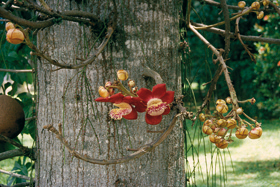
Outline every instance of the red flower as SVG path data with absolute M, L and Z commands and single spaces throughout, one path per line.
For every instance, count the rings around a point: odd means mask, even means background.
M 154 86 L 152 91 L 149 90 L 145 88 L 141 88 L 137 93 L 138 95 L 143 101 L 147 106 L 145 118 L 147 123 L 152 125 L 156 125 L 160 123 L 162 119 L 162 115 L 166 115 L 169 114 L 170 110 L 169 104 L 174 101 L 174 91 L 166 91 L 166 84 L 159 84 L 155 86 Z
M 277 66 L 280 66 L 280 61 L 278 61 Z
M 143 112 L 145 111 L 145 107 L 142 101 L 139 97 L 134 97 L 128 96 L 124 97 L 121 93 L 118 93 L 116 94 L 105 98 L 101 97 L 100 97 L 94 100 L 96 101 L 99 102 L 109 102 L 113 103 L 116 107 L 120 107 L 111 110 L 110 113 L 111 118 L 115 119 L 116 120 L 120 120 L 122 117 L 129 120 L 137 119 L 137 111 L 139 112 Z M 135 107 L 131 106 L 134 105 Z

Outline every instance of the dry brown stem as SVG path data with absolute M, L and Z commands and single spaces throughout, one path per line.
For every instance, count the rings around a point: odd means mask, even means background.
M 236 19 L 236 23 L 235 32 L 238 39 L 246 51 L 250 57 L 252 61 L 256 63 L 256 60 L 253 54 L 252 54 L 247 46 L 247 45 L 244 44 L 240 36 L 239 27 L 239 25 L 240 17 Z

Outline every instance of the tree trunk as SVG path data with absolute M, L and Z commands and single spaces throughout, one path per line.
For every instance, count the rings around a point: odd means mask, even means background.
M 178 13 L 180 8 L 179 1 L 164 0 L 160 1 L 153 0 L 149 1 L 141 0 L 117 0 L 117 25 L 112 37 L 104 50 L 93 63 L 84 68 L 72 70 L 66 69 L 55 71 L 56 67 L 43 60 L 38 62 L 37 68 L 38 74 L 38 101 L 37 106 L 38 118 L 38 157 L 36 167 L 37 181 L 36 186 L 122 186 L 184 186 L 185 180 L 183 131 L 177 124 L 167 139 L 153 151 L 139 158 L 126 163 L 111 165 L 101 165 L 91 164 L 73 157 L 53 134 L 43 129 L 44 125 L 52 124 L 56 129 L 61 122 L 63 129 L 63 134 L 68 142 L 76 151 L 94 158 L 103 159 L 119 158 L 132 153 L 126 148 L 137 148 L 156 139 L 161 134 L 153 133 L 147 133 L 147 130 L 162 130 L 169 124 L 173 114 L 165 116 L 159 125 L 152 126 L 145 123 L 144 113 L 139 114 L 137 120 L 123 120 L 117 121 L 107 120 L 108 112 L 114 107 L 108 103 L 98 103 L 93 100 L 99 97 L 98 90 L 99 86 L 104 86 L 106 81 L 116 79 L 116 73 L 120 68 L 129 71 L 129 78 L 135 80 L 139 88 L 145 87 L 151 89 L 157 83 L 151 78 L 142 76 L 143 72 L 143 63 L 160 74 L 167 85 L 167 90 L 174 90 L 177 95 L 181 93 L 180 74 L 180 61 L 177 48 L 179 41 Z M 103 26 L 113 24 L 114 12 L 114 1 L 76 1 L 66 0 L 60 1 L 50 0 L 45 2 L 55 11 L 78 10 L 91 12 L 97 15 L 102 22 L 94 28 L 76 23 L 63 21 L 59 24 L 41 31 L 38 36 L 38 47 L 53 59 L 66 64 L 74 64 L 81 63 L 80 59 L 85 59 L 92 54 L 94 50 L 101 42 L 105 34 L 99 34 Z

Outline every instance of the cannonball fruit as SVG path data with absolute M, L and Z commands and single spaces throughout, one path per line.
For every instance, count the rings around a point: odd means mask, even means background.
M 24 112 L 20 104 L 14 99 L 9 96 L 4 95 L 0 95 L 0 134 L 7 137 L 12 139 L 16 137 L 23 130 L 25 122 L 25 117 Z

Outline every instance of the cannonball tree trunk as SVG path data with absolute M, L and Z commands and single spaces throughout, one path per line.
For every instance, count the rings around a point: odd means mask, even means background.
M 185 180 L 183 142 L 183 133 L 178 123 L 164 142 L 151 152 L 147 153 L 141 157 L 124 163 L 109 165 L 99 165 L 89 163 L 72 156 L 54 134 L 44 129 L 43 126 L 51 124 L 58 129 L 58 123 L 62 124 L 62 134 L 73 149 L 82 154 L 99 159 L 107 159 L 119 158 L 133 153 L 126 148 L 138 148 L 156 139 L 161 133 L 148 133 L 147 131 L 159 131 L 167 127 L 173 116 L 173 112 L 165 116 L 160 124 L 154 126 L 146 124 L 144 113 L 139 114 L 137 120 L 125 120 L 115 121 L 108 119 L 108 113 L 114 106 L 109 103 L 98 103 L 93 100 L 99 97 L 98 90 L 99 86 L 104 86 L 106 81 L 116 79 L 116 73 L 120 68 L 129 71 L 129 78 L 135 80 L 139 88 L 145 87 L 151 89 L 157 83 L 153 78 L 143 76 L 146 66 L 159 73 L 168 89 L 180 94 L 180 61 L 177 47 L 179 42 L 178 19 L 178 14 L 180 7 L 179 1 L 172 1 L 166 0 L 156 1 L 135 0 L 131 1 L 119 0 L 114 7 L 114 1 L 87 1 L 49 0 L 45 2 L 55 11 L 78 10 L 87 11 L 96 15 L 100 21 L 95 27 L 65 21 L 38 32 L 38 48 L 53 59 L 63 64 L 79 64 L 92 55 L 104 38 L 109 25 L 116 25 L 113 34 L 105 48 L 94 62 L 82 68 L 74 69 L 59 69 L 42 59 L 38 60 L 37 70 L 38 74 L 38 96 L 37 109 L 38 139 L 37 143 L 38 149 L 38 156 L 36 166 L 36 186 L 173 186 L 184 186 Z M 123 81 L 125 87 L 127 82 Z

